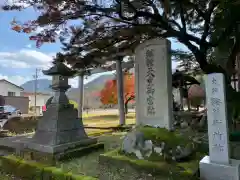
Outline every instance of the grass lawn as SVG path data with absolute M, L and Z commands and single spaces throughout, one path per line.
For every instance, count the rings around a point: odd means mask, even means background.
M 75 174 L 80 174 L 89 176 L 98 177 L 100 172 L 99 173 L 98 164 L 98 158 L 100 154 L 104 153 L 104 151 L 107 151 L 115 149 L 121 145 L 122 140 L 121 136 L 122 137 L 127 133 L 122 132 L 120 133 L 115 133 L 107 135 L 103 135 L 99 138 L 99 142 L 103 142 L 105 145 L 105 150 L 100 150 L 92 153 L 86 156 L 84 156 L 80 158 L 73 159 L 70 161 L 65 162 L 61 163 L 58 164 L 58 167 L 62 168 L 64 171 L 69 172 L 69 171 L 74 173 Z
M 98 158 L 100 154 L 104 153 L 104 151 L 112 150 L 121 145 L 122 137 L 127 133 L 123 132 L 118 132 L 120 133 L 114 133 L 100 136 L 99 138 L 99 142 L 103 142 L 105 145 L 105 150 L 100 150 L 89 154 L 80 158 L 72 159 L 72 160 L 60 163 L 56 166 L 63 169 L 63 171 L 70 172 L 75 173 L 73 174 L 86 175 L 96 177 L 98 177 L 100 172 L 99 173 L 98 164 Z M 0 179 L 3 180 L 20 180 L 20 179 L 13 176 L 0 171 Z
M 116 149 L 121 146 L 121 143 L 126 132 L 118 132 L 114 133 L 101 135 L 98 139 L 100 143 L 101 142 L 105 144 L 105 149 L 103 150 L 99 150 L 91 153 L 85 156 L 78 158 L 74 158 L 70 160 L 63 162 L 58 162 L 57 167 L 62 169 L 63 171 L 67 172 L 71 172 L 74 174 L 91 176 L 97 178 L 99 177 L 100 173 L 98 162 L 99 160 L 99 155 L 104 153 L 104 152 Z M 0 174 L 1 180 L 21 180 L 19 179 L 11 176 L 3 173 L 2 174 L 0 169 Z M 89 129 L 88 133 L 91 134 L 94 132 L 90 130 Z M 110 121 L 105 119 L 101 121 Z M 190 164 L 186 163 L 186 167 Z
M 110 127 L 119 125 L 119 116 L 116 114 L 104 114 L 96 116 L 93 114 L 86 117 L 84 117 L 83 120 L 83 124 L 86 126 L 103 127 Z M 126 115 L 126 124 L 134 124 L 135 122 L 135 113 L 130 113 Z
M 117 114 L 113 114 L 101 115 L 95 116 L 94 114 L 91 116 L 85 117 L 83 120 L 83 122 L 84 126 L 95 127 L 102 127 L 100 128 L 109 127 L 115 127 L 119 125 L 119 118 Z M 135 124 L 135 113 L 128 113 L 130 114 L 126 115 L 126 124 Z M 85 131 L 90 134 L 94 132 L 109 132 L 109 130 L 103 130 L 95 129 L 85 128 Z
M 107 112 L 103 112 L 99 113 L 98 111 L 95 115 L 94 113 L 84 114 L 83 121 L 84 126 L 95 127 L 105 128 L 110 127 L 115 127 L 119 125 L 119 117 L 117 113 L 111 112 L 110 113 L 106 111 Z M 31 120 L 27 119 L 25 120 L 20 120 L 22 121 L 16 120 L 18 121 L 13 121 L 9 122 L 7 130 L 9 130 L 9 135 L 12 136 L 16 135 L 17 134 L 34 133 L 34 129 L 36 128 L 37 124 L 37 120 Z M 135 113 L 130 113 L 126 115 L 126 124 L 135 124 Z M 93 129 L 87 128 L 85 129 L 87 133 L 94 132 L 99 132 L 100 130 L 98 129 Z M 101 130 L 102 132 L 107 131 L 105 130 Z
M 74 159 L 70 161 L 62 163 L 59 164 L 59 168 L 60 167 L 65 171 L 70 171 L 77 174 L 84 174 L 95 177 L 98 177 L 99 172 L 98 167 L 98 158 L 100 154 L 104 152 L 104 150 L 99 150 L 101 151 L 94 152 L 88 155 L 81 158 Z M 83 122 L 85 126 L 102 127 L 114 127 L 119 125 L 119 118 L 117 114 L 115 113 L 107 113 L 107 111 L 106 110 L 106 114 L 93 114 L 95 113 L 89 114 L 85 114 L 84 117 Z M 121 137 L 126 133 L 122 133 L 118 132 L 120 133 L 115 133 L 103 135 L 99 137 L 99 141 L 104 143 L 105 145 L 105 151 L 108 150 L 114 149 L 119 146 L 120 146 L 122 140 Z M 111 132 L 111 130 L 106 130 L 92 129 L 86 128 L 85 130 L 89 135 L 107 132 Z M 134 124 L 135 122 L 135 113 L 129 113 L 126 117 L 126 124 Z M 18 180 L 18 178 L 13 177 L 4 173 L 0 171 L 0 179 L 3 180 L 11 180 L 13 179 Z
M 99 141 L 104 143 L 105 145 L 105 150 L 101 150 L 90 154 L 81 158 L 74 159 L 70 161 L 59 164 L 58 168 L 59 167 L 60 167 L 65 171 L 70 171 L 77 174 L 82 174 L 95 177 L 98 177 L 99 173 L 98 166 L 98 158 L 101 153 L 104 153 L 104 151 L 108 151 L 120 146 L 121 144 L 122 139 L 120 138 L 126 133 L 111 133 L 113 134 L 103 135 L 99 137 Z M 95 114 L 91 113 L 93 114 L 84 114 L 84 117 L 83 122 L 85 126 L 102 127 L 113 127 L 119 125 L 119 119 L 118 115 L 114 113 L 102 114 Z M 130 113 L 126 115 L 126 124 L 134 124 L 135 122 L 135 113 Z M 101 131 L 102 132 L 106 132 L 110 130 L 89 129 L 85 129 L 87 133 L 92 134 L 92 133 Z

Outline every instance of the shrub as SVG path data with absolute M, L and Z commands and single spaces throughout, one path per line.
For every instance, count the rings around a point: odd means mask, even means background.
M 11 118 L 3 125 L 3 129 L 6 130 L 7 130 L 13 133 L 20 134 L 26 133 L 28 132 L 32 132 L 37 126 L 38 121 L 39 117 L 31 116 L 27 116 L 29 117 L 15 117 Z

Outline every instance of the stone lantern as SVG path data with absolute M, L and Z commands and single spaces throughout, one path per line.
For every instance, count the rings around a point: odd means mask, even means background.
M 28 138 L 24 145 L 24 149 L 28 149 L 48 154 L 47 158 L 48 157 L 52 157 L 55 161 L 60 155 L 63 156 L 69 151 L 73 151 L 75 149 L 82 149 L 79 147 L 84 146 L 85 149 L 87 145 L 97 144 L 97 140 L 93 138 L 89 138 L 86 133 L 81 119 L 78 118 L 78 113 L 77 109 L 74 109 L 73 105 L 69 104 L 69 101 L 65 93 L 70 87 L 68 84 L 68 78 L 73 76 L 76 73 L 66 66 L 61 62 L 57 62 L 48 70 L 42 72 L 46 75 L 53 76 L 51 88 L 53 89 L 54 95 L 51 102 L 41 118 L 39 119 L 36 131 L 32 138 Z
M 53 99 L 52 99 L 51 103 L 56 104 L 61 104 L 65 105 L 69 104 L 69 101 L 65 93 L 71 86 L 68 83 L 68 79 L 74 75 L 77 72 L 73 71 L 61 62 L 56 62 L 56 64 L 48 70 L 43 71 L 43 74 L 48 75 L 53 77 L 52 80 L 52 85 L 50 86 L 52 89 L 54 93 Z

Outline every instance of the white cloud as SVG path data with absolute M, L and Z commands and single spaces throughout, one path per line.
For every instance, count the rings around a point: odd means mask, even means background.
M 26 48 L 32 48 L 32 44 L 28 44 L 27 46 L 26 44 Z
M 20 86 L 21 85 L 26 82 L 32 79 L 31 77 L 27 77 L 16 75 L 12 76 L 8 76 L 0 74 L 0 79 L 4 79 L 15 84 Z
M 4 68 L 8 68 L 9 72 L 11 72 L 11 74 L 0 74 L 0 79 L 5 79 L 17 85 L 20 85 L 30 80 L 33 80 L 33 76 L 35 72 L 35 68 L 39 68 L 40 69 L 38 76 L 39 79 L 47 79 L 51 80 L 52 77 L 43 75 L 42 71 L 40 70 L 46 69 L 47 69 L 52 66 L 52 62 L 53 58 L 56 54 L 57 53 L 48 53 L 48 54 L 38 51 L 31 49 L 23 49 L 18 51 L 12 52 L 7 52 L 0 51 L 0 67 Z M 69 79 L 69 83 L 73 88 L 77 88 L 78 86 L 78 77 L 73 78 Z M 101 74 L 97 74 L 90 76 L 84 80 L 84 84 L 94 79 L 100 75 Z M 25 69 L 29 71 L 29 72 L 30 73 L 25 76 L 20 73 L 19 69 Z
M 38 68 L 42 70 L 42 69 L 46 69 L 50 67 L 51 66 L 52 58 L 53 53 L 50 55 L 43 53 L 42 52 L 30 49 L 21 49 L 23 50 L 12 52 L 1 52 L 0 50 L 0 67 L 5 68 L 7 68 L 10 73 L 4 74 L 0 74 L 0 79 L 5 79 L 17 85 L 20 85 L 28 81 L 33 79 L 33 75 L 34 73 L 33 69 Z M 21 72 L 20 69 L 28 69 L 29 73 L 30 74 L 24 75 L 18 72 Z M 39 78 L 50 79 L 52 77 L 44 76 L 40 70 L 39 74 Z
M 22 50 L 14 52 L 0 52 L 0 66 L 4 67 L 13 68 L 38 68 L 45 69 L 51 66 L 51 63 L 53 59 L 50 55 L 43 53 L 39 51 L 28 49 L 22 49 Z
M 78 88 L 78 77 L 73 78 L 69 79 L 69 84 L 70 84 L 72 88 Z
M 28 81 L 33 79 L 34 70 L 31 74 L 29 73 L 26 78 L 26 76 L 21 76 L 21 74 L 19 74 L 17 69 L 27 69 L 25 68 L 31 69 L 38 68 L 40 69 L 38 78 L 41 79 L 47 79 L 51 80 L 51 76 L 45 76 L 40 70 L 47 69 L 52 66 L 52 60 L 56 53 L 51 53 L 47 54 L 42 52 L 30 49 L 21 49 L 23 50 L 12 52 L 1 52 L 0 50 L 0 67 L 7 68 L 11 71 L 12 76 L 0 74 L 0 79 L 5 79 L 17 85 L 20 85 Z M 72 87 L 77 88 L 78 86 L 78 79 L 76 76 L 75 78 L 69 79 L 69 83 Z

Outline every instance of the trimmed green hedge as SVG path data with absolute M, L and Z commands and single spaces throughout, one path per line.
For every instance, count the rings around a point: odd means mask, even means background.
M 11 155 L 9 156 L 1 156 L 0 159 L 0 166 L 1 170 L 7 173 L 12 174 L 20 178 L 32 180 L 98 180 L 95 178 L 87 176 L 75 175 L 71 173 L 68 173 L 64 172 L 59 168 L 47 166 L 39 163 L 26 161 L 15 156 Z

